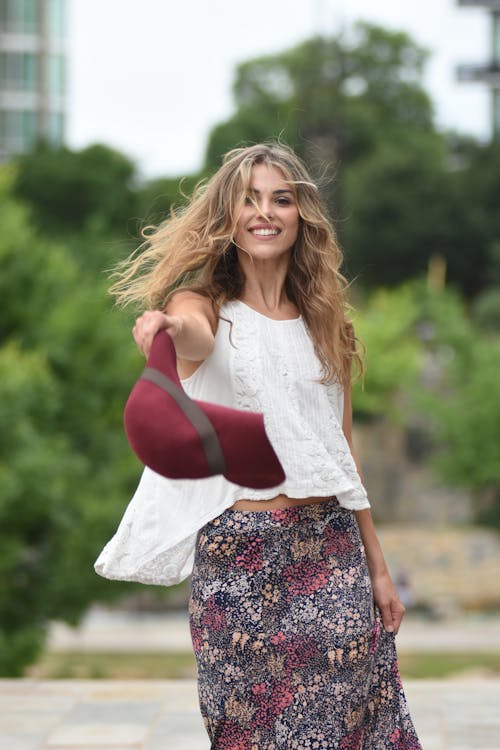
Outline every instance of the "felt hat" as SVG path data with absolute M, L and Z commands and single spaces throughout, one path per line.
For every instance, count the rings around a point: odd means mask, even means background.
M 201 478 L 221 474 L 230 481 L 241 486 L 259 489 L 276 486 L 285 480 L 284 471 L 266 433 L 262 414 L 230 408 L 208 402 L 192 400 L 183 389 L 177 372 L 175 346 L 167 331 L 159 331 L 154 338 L 145 369 L 131 391 L 124 410 L 125 430 L 132 449 L 143 463 L 159 474 L 174 479 Z

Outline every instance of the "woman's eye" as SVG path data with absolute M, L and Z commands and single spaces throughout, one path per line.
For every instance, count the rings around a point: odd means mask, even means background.
M 278 205 L 287 206 L 291 204 L 291 202 L 288 198 L 280 197 L 282 198 L 278 198 L 276 202 L 277 202 Z
M 245 199 L 245 205 L 250 205 L 254 202 L 251 196 L 246 196 Z

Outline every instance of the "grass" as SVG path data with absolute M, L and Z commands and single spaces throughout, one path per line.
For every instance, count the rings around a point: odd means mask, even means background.
M 46 652 L 40 660 L 26 671 L 25 676 L 40 679 L 175 679 L 196 678 L 195 658 L 191 652 L 117 653 L 75 652 Z M 483 653 L 419 652 L 401 652 L 398 657 L 403 678 L 445 678 L 457 675 L 477 672 L 486 673 L 490 676 L 500 677 L 500 652 Z
M 25 676 L 38 679 L 111 679 L 115 680 L 138 679 L 183 679 L 196 677 L 196 669 L 194 655 L 189 652 L 132 653 L 73 652 L 46 652 L 40 660 L 26 670 Z
M 500 651 L 493 652 L 404 652 L 398 653 L 400 668 L 403 677 L 420 679 L 445 678 L 463 674 L 478 672 L 493 677 L 500 677 Z

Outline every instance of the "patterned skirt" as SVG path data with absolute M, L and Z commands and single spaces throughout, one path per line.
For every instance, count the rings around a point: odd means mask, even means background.
M 335 497 L 325 502 L 281 510 L 227 511 L 203 527 L 198 533 L 189 607 L 191 633 L 197 665 L 200 708 L 214 750 L 421 750 L 409 713 L 400 678 L 393 635 L 385 632 L 374 606 L 364 550 L 354 513 L 339 506 Z

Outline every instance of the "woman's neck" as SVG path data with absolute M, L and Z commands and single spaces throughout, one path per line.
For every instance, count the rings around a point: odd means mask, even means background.
M 242 292 L 240 296 L 241 300 L 250 304 L 257 309 L 262 308 L 269 311 L 277 310 L 290 304 L 286 291 L 285 284 L 289 268 L 289 256 L 283 256 L 274 259 L 258 259 L 249 257 L 243 252 L 239 251 L 238 256 L 239 263 L 245 279 Z
M 298 316 L 299 312 L 295 304 L 288 297 L 284 285 L 280 288 L 276 288 L 269 287 L 263 288 L 245 284 L 243 291 L 239 298 L 243 302 L 259 312 L 269 317 L 276 318 L 286 318 Z

